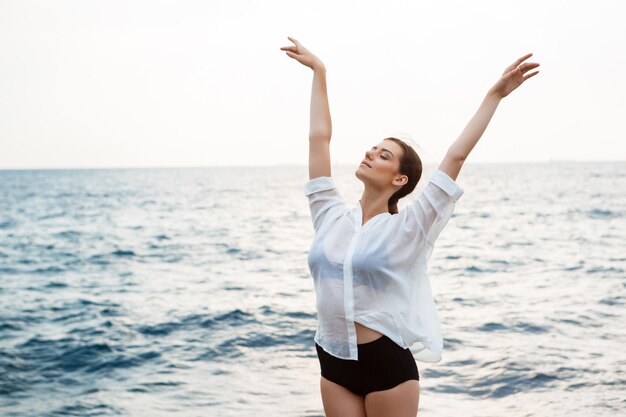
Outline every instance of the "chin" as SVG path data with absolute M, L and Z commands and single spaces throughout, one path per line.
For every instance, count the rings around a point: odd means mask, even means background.
M 362 181 L 363 181 L 363 174 L 361 169 L 359 169 L 363 167 L 359 166 L 355 171 L 354 173 L 357 178 Z

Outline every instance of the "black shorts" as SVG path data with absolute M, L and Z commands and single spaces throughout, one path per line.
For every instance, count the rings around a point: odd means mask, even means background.
M 405 381 L 414 379 L 419 381 L 418 369 L 412 353 L 408 347 L 404 349 L 384 335 L 373 341 L 358 345 L 358 361 L 338 358 L 325 351 L 316 342 L 316 348 L 321 370 L 321 375 L 331 381 L 343 386 L 357 395 L 364 396 L 370 392 L 390 389 Z

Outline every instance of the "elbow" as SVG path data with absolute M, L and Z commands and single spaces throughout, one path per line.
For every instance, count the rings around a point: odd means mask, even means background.
M 440 163 L 439 168 L 441 170 L 445 173 L 454 181 L 456 181 L 458 176 L 465 161 L 465 157 L 461 154 L 448 152 L 442 162 Z
M 451 149 L 450 149 L 445 157 L 451 159 L 449 160 L 457 161 L 461 163 L 463 163 L 466 159 L 468 155 L 462 152 Z
M 457 143 L 454 143 L 453 145 L 449 147 L 446 153 L 446 158 L 460 161 L 464 161 L 467 157 L 468 155 L 468 151 L 462 147 Z
M 331 138 L 331 134 L 329 133 L 317 133 L 313 134 L 309 134 L 309 142 L 330 142 Z

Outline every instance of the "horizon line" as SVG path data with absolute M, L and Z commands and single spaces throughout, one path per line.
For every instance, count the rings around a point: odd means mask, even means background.
M 285 167 L 300 167 L 307 168 L 308 164 L 272 164 L 268 165 L 152 165 L 142 166 L 138 165 L 126 166 L 108 166 L 82 167 L 78 166 L 62 167 L 8 167 L 6 168 L 0 167 L 0 171 L 9 171 L 68 170 L 103 170 L 126 169 L 170 169 L 215 168 L 262 168 Z M 626 162 L 626 159 L 618 159 L 586 160 L 564 159 L 551 159 L 539 161 L 505 161 L 497 162 L 493 161 L 471 162 L 471 165 L 508 164 L 536 164 L 559 163 L 591 163 L 608 162 L 612 163 L 619 162 Z M 331 166 L 351 166 L 354 164 L 340 163 L 332 163 Z M 438 165 L 438 163 L 428 162 L 424 162 L 423 165 Z

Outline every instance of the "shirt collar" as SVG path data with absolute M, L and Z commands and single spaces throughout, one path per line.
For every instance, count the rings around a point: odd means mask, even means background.
M 387 212 L 380 213 L 370 219 L 362 226 L 362 208 L 360 202 L 360 198 L 356 203 L 354 208 L 352 209 L 353 213 L 353 222 L 356 229 L 362 228 L 362 230 L 366 230 L 371 227 L 379 221 L 384 218 L 391 216 L 391 213 Z

